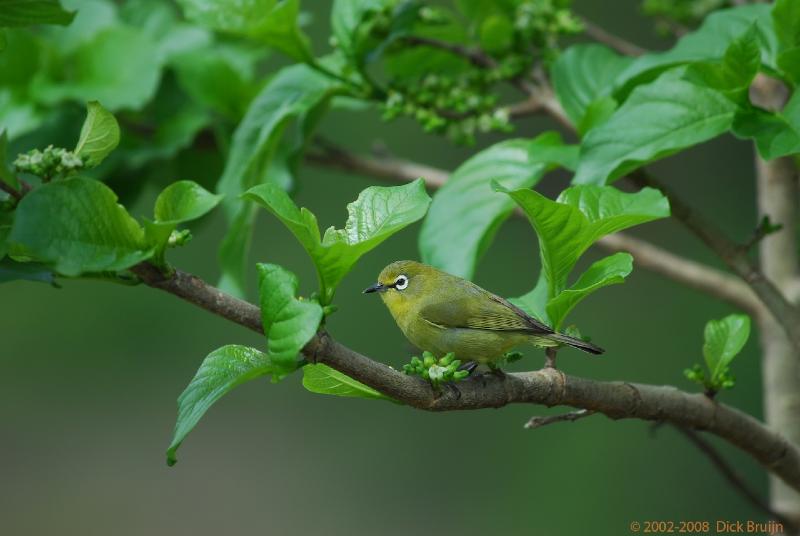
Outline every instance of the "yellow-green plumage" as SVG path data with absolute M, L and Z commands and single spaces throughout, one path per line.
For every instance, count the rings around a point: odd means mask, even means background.
M 558 333 L 507 301 L 466 280 L 414 261 L 398 261 L 386 266 L 379 276 L 377 284 L 369 288 L 364 292 L 378 292 L 405 336 L 417 347 L 440 356 L 452 351 L 462 362 L 492 363 L 514 348 L 527 343 L 544 348 L 566 344 L 594 354 L 603 353 L 602 349 L 581 340 Z

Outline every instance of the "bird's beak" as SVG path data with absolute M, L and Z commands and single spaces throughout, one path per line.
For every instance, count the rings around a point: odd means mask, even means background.
M 362 293 L 385 292 L 389 288 L 380 283 L 377 283 L 367 288 Z

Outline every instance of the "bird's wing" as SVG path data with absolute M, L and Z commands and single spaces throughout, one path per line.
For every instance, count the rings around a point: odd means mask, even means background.
M 466 296 L 427 305 L 420 309 L 419 314 L 424 320 L 442 327 L 451 328 L 466 328 L 505 331 L 524 331 L 534 333 L 553 333 L 552 329 L 532 317 L 506 300 L 469 283 L 470 287 Z

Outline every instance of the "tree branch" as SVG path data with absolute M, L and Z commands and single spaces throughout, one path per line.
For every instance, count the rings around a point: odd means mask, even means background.
M 559 422 L 572 422 L 593 415 L 594 411 L 583 409 L 573 411 L 554 415 L 540 416 L 532 416 L 524 426 L 527 429 L 533 429 Z
M 733 469 L 724 459 L 718 451 L 696 431 L 680 427 L 674 427 L 681 433 L 706 456 L 733 488 L 746 498 L 752 505 L 766 514 L 771 518 L 783 524 L 787 533 L 793 533 L 797 531 L 797 528 L 792 520 L 775 511 L 750 488 L 747 484 Z
M 728 302 L 754 315 L 763 307 L 748 286 L 735 277 L 674 254 L 640 239 L 634 238 L 623 233 L 603 237 L 597 244 L 611 251 L 627 251 L 633 255 L 637 265 Z M 320 150 L 308 152 L 306 156 L 307 161 L 320 166 L 343 170 L 394 182 L 406 182 L 423 176 L 429 188 L 440 188 L 448 179 L 449 173 L 444 170 L 393 157 L 377 158 L 350 153 L 328 142 L 317 139 L 317 145 Z M 520 211 L 515 211 L 515 216 L 525 217 Z
M 756 264 L 749 258 L 745 249 L 727 238 L 724 234 L 689 206 L 669 187 L 654 178 L 643 169 L 630 173 L 629 178 L 638 185 L 658 188 L 669 200 L 673 217 L 680 221 L 708 246 L 713 251 L 739 276 L 747 283 L 755 294 L 781 325 L 794 345 L 796 352 L 800 352 L 800 310 L 792 305 L 774 283 L 765 277 Z
M 471 410 L 485 408 L 497 408 L 513 403 L 531 403 L 549 406 L 564 405 L 602 413 L 614 419 L 631 418 L 667 422 L 686 428 L 707 430 L 745 451 L 794 489 L 800 490 L 800 449 L 747 414 L 709 399 L 701 394 L 688 394 L 673 387 L 617 382 L 604 382 L 569 376 L 555 369 L 500 375 L 487 374 L 459 382 L 459 393 L 434 390 L 430 384 L 418 378 L 406 375 L 343 346 L 324 332 L 320 332 L 302 350 L 309 362 L 321 362 L 397 400 L 415 408 L 431 411 Z M 133 271 L 145 284 L 172 294 L 200 307 L 259 333 L 263 333 L 259 307 L 229 296 L 195 276 L 176 270 L 170 275 L 164 275 L 147 262 L 134 266 Z
M 632 56 L 639 56 L 645 54 L 647 50 L 615 35 L 610 33 L 601 27 L 586 18 L 581 18 L 587 34 L 593 39 L 598 42 L 606 45 L 623 55 Z

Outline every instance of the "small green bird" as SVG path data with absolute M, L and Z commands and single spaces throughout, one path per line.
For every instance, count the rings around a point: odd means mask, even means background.
M 541 347 L 552 347 L 565 344 L 593 354 L 601 354 L 604 350 L 585 341 L 559 333 L 529 315 L 503 298 L 489 292 L 469 281 L 415 261 L 396 261 L 383 269 L 376 284 L 364 290 L 364 294 L 378 292 L 407 339 L 418 348 L 441 356 L 453 351 L 457 359 L 491 365 L 512 349 L 526 343 Z

